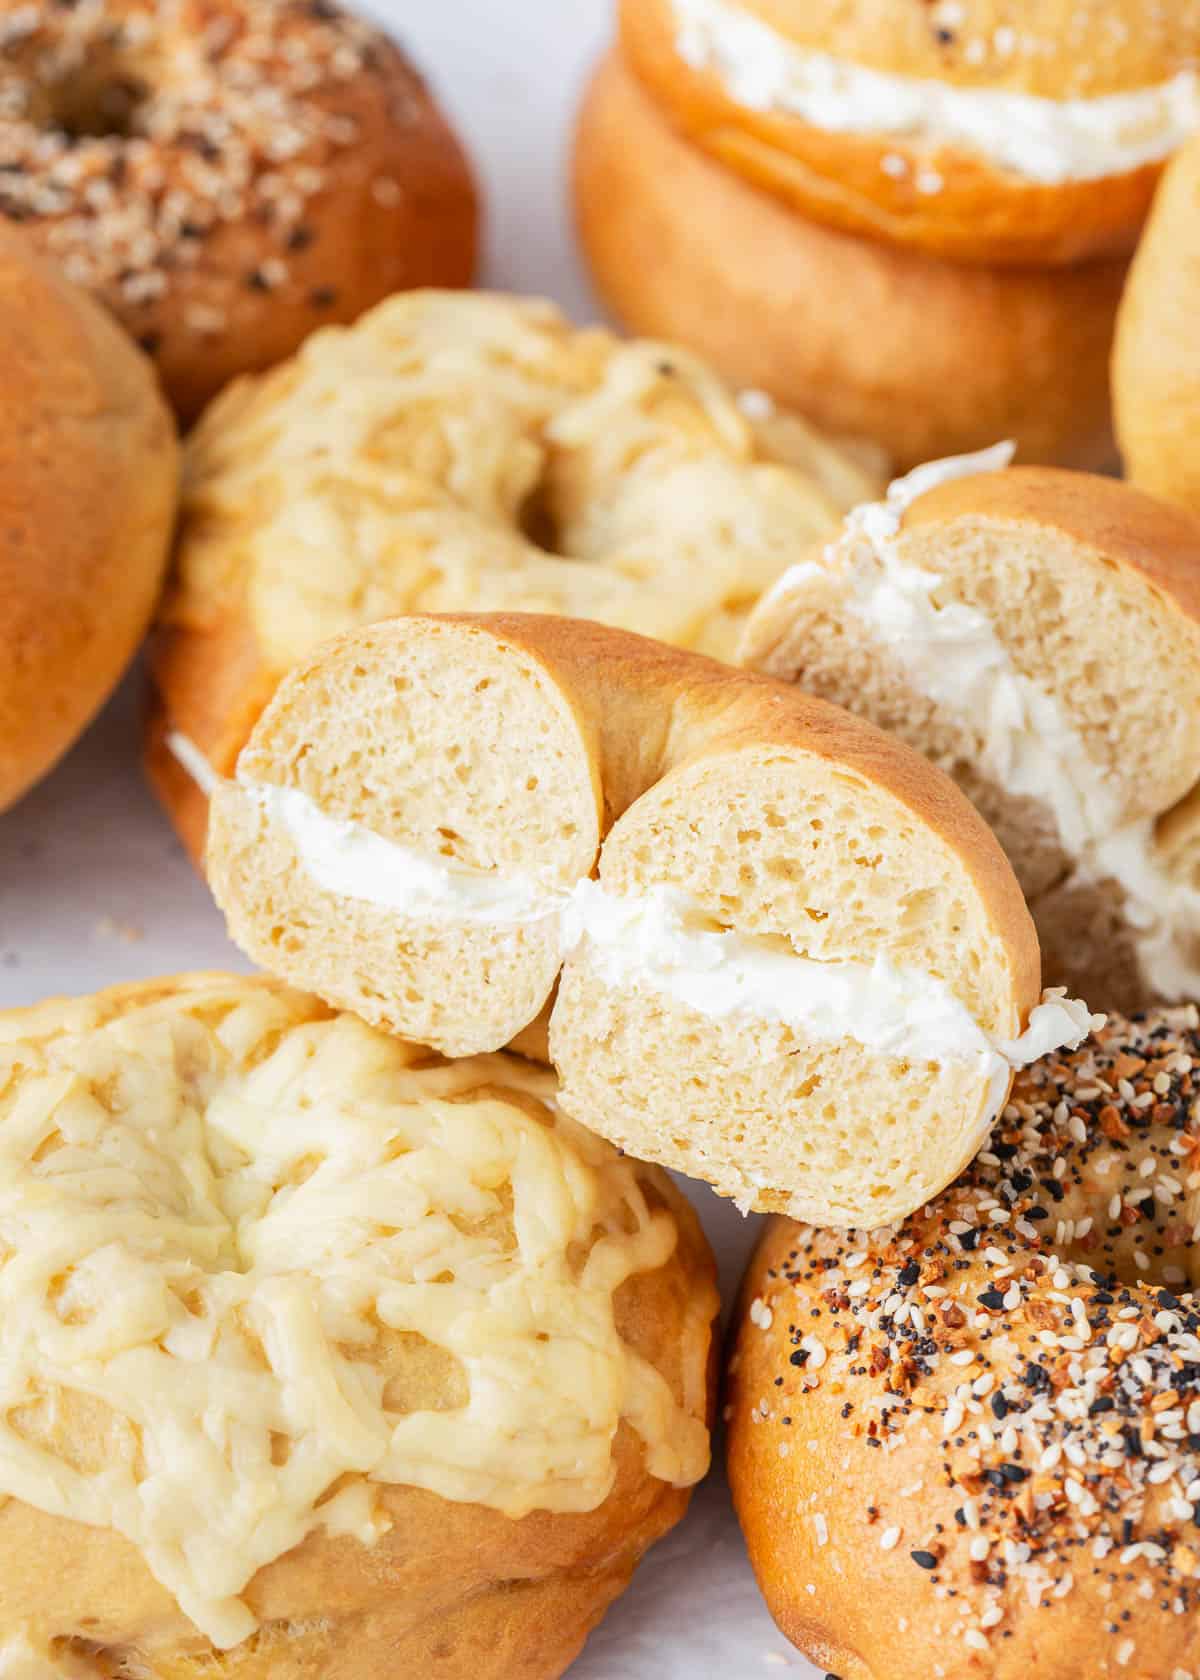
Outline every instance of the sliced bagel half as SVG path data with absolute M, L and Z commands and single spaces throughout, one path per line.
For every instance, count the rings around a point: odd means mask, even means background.
M 1047 1046 L 1087 1032 L 1088 1012 L 1057 999 L 1040 1006 L 1037 938 L 1011 868 L 985 824 L 951 782 L 907 747 L 844 711 L 772 681 L 594 623 L 518 616 L 397 619 L 336 638 L 286 678 L 214 801 L 207 870 L 236 942 L 262 965 L 383 1027 L 461 1055 L 503 1045 L 535 1018 L 558 985 L 548 1030 L 565 1108 L 632 1153 L 699 1175 L 744 1204 L 837 1223 L 879 1224 L 920 1203 L 962 1169 L 1006 1100 L 1012 1069 Z
M 1200 522 L 1124 484 L 1090 475 L 1043 468 L 1009 468 L 1004 448 L 923 467 L 892 487 L 886 500 L 851 513 L 839 538 L 794 566 L 761 603 L 745 629 L 742 662 L 851 708 L 910 743 L 954 778 L 992 826 L 1014 866 L 1038 926 L 1047 980 L 1124 1010 L 1200 996 L 1200 869 L 1187 838 L 1200 824 L 1187 815 L 1200 784 Z

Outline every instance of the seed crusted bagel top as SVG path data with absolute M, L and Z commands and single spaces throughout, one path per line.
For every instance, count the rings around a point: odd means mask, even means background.
M 751 1266 L 731 1394 L 733 1484 L 753 1553 L 781 1622 L 836 1662 L 841 1639 L 868 1661 L 907 1628 L 894 1674 L 910 1680 L 938 1648 L 952 1674 L 971 1672 L 971 1652 L 991 1653 L 996 1675 L 1045 1674 L 1167 1675 L 1195 1670 L 1200 1482 L 1200 1170 L 1200 1022 L 1191 1006 L 1131 1020 L 1115 1017 L 1077 1052 L 1053 1055 L 1022 1072 L 989 1144 L 955 1186 L 897 1227 L 838 1235 L 778 1221 Z M 1088 1659 L 1057 1644 L 1072 1605 L 1086 1605 Z M 868 1624 L 851 1606 L 855 1584 L 871 1579 L 892 1610 Z M 831 1603 L 807 1613 L 788 1584 L 798 1579 L 828 1583 Z M 786 1533 L 770 1510 L 801 1511 Z M 810 1457 L 805 1438 L 823 1441 L 826 1454 Z M 843 1471 L 838 1488 L 827 1481 L 830 1460 Z

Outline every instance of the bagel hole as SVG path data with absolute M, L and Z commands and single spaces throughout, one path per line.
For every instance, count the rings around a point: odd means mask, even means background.
M 385 1411 L 396 1414 L 407 1414 L 419 1411 L 444 1411 L 461 1409 L 469 1403 L 470 1395 L 465 1369 L 455 1355 L 416 1332 L 384 1330 L 385 1339 L 378 1353 L 385 1382 L 382 1399 Z
M 133 72 L 102 56 L 99 61 L 41 89 L 40 123 L 74 141 L 105 138 L 124 139 L 140 131 L 139 118 L 150 97 L 149 85 Z
M 557 558 L 564 558 L 559 547 L 559 533 L 557 523 L 551 508 L 545 483 L 537 483 L 527 494 L 517 511 L 517 524 L 522 535 L 541 551 Z

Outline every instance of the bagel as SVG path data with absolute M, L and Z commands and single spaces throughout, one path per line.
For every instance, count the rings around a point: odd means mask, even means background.
M 1050 271 L 968 268 L 837 231 L 803 218 L 715 163 L 674 131 L 621 61 L 611 58 L 600 69 L 583 106 L 574 153 L 576 219 L 594 281 L 610 310 L 632 331 L 687 343 L 736 383 L 761 389 L 826 429 L 875 440 L 902 470 L 930 458 L 983 447 L 999 437 L 1015 437 L 1025 459 L 1100 470 L 1113 460 L 1108 380 L 1114 322 L 1127 266 L 1124 257 Z M 639 251 L 653 251 L 654 261 L 630 261 Z
M 171 401 L 187 421 L 232 377 L 279 362 L 319 324 L 349 320 L 402 286 L 469 284 L 476 262 L 477 206 L 472 176 L 462 150 L 415 71 L 385 35 L 328 0 L 93 0 L 82 6 L 52 0 L 0 0 L 0 211 L 110 308 L 155 359 Z
M 625 57 L 673 123 L 717 160 L 799 213 L 841 229 L 962 262 L 1001 265 L 1064 264 L 1133 248 L 1163 163 L 1200 122 L 1200 5 L 1187 0 L 1147 8 L 1137 0 L 942 0 L 621 0 L 619 25 Z
M 741 649 L 746 664 L 851 708 L 898 734 L 953 776 L 992 826 L 1012 862 L 1039 930 L 1046 980 L 1126 1010 L 1200 997 L 1200 521 L 1115 481 L 1037 467 L 995 471 L 1011 453 L 1003 448 L 919 469 L 890 489 L 887 501 L 852 513 L 839 539 L 790 571 L 750 618 Z
M 841 711 L 767 681 L 605 626 L 549 618 L 502 616 L 397 619 L 336 638 L 286 677 L 239 758 L 237 776 L 214 787 L 207 863 L 210 881 L 234 939 L 256 962 L 378 1025 L 459 1056 L 506 1043 L 540 1013 L 558 982 L 548 1033 L 564 1108 L 630 1153 L 701 1177 L 746 1208 L 807 1210 L 812 1218 L 851 1224 L 915 1207 L 968 1161 L 1004 1102 L 1014 1064 L 1087 1030 L 1087 1009 L 1056 996 L 1039 1006 L 1037 942 L 1016 882 L 989 830 L 952 784 L 905 747 Z
M 162 746 L 167 729 L 185 733 L 220 774 L 229 774 L 257 716 L 286 670 L 334 632 L 404 611 L 518 608 L 600 619 L 731 656 L 747 608 L 807 542 L 834 530 L 841 512 L 879 485 L 878 475 L 758 398 L 745 413 L 728 390 L 696 359 L 659 344 L 624 344 L 599 331 L 576 331 L 548 304 L 496 295 L 421 293 L 391 299 L 351 330 L 319 333 L 289 365 L 223 395 L 190 439 L 177 573 L 163 615 L 152 671 L 160 700 L 148 742 L 152 779 L 194 854 L 202 853 L 206 804 Z
M 4 629 L 0 642 L 0 812 L 45 774 L 74 742 L 118 682 L 148 627 L 166 566 L 178 491 L 178 451 L 174 426 L 147 361 L 98 307 L 37 258 L 8 230 L 0 227 L 0 359 L 7 387 L 0 419 L 0 595 Z
M 1119 315 L 1113 362 L 1113 398 L 1118 437 L 1128 476 L 1142 488 L 1200 513 L 1200 468 L 1196 460 L 1195 440 L 1200 409 L 1200 333 L 1197 329 L 1197 310 L 1200 305 L 1200 136 L 1181 152 L 1165 175 L 1133 267 Z
M 895 1229 L 837 1235 L 777 1220 L 768 1227 L 746 1275 L 727 1395 L 728 1465 L 733 1494 L 759 1582 L 780 1628 L 818 1664 L 849 1680 L 1027 1680 L 1179 1680 L 1200 1670 L 1200 1553 L 1196 1532 L 1200 1470 L 1200 1023 L 1193 1006 L 1132 1021 L 1117 1018 L 1072 1056 L 1054 1056 L 1021 1072 L 990 1145 L 960 1182 Z
M 4 1405 L 0 1439 L 0 1659 L 4 1674 L 167 1680 L 513 1680 L 555 1680 L 650 1544 L 678 1521 L 708 1460 L 709 1369 L 716 1298 L 712 1258 L 693 1214 L 662 1173 L 625 1159 L 555 1109 L 553 1076 L 507 1056 L 449 1063 L 261 979 L 192 974 L 0 1016 L 0 1114 L 4 1223 L 0 1326 Z

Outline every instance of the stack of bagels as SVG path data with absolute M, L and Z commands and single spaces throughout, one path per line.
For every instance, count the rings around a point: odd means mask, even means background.
M 143 754 L 152 785 L 256 976 L 188 972 L 0 1013 L 0 1680 L 559 1680 L 650 1547 L 683 1519 L 723 1412 L 732 1495 L 762 1592 L 783 1633 L 834 1680 L 1200 1680 L 1200 493 L 1195 467 L 1200 137 L 1171 162 L 1121 307 L 1115 417 L 1133 483 L 1088 473 L 1109 458 L 1108 352 L 1124 278 L 1163 164 L 1200 120 L 1200 5 L 630 0 L 583 108 L 576 157 L 580 229 L 604 293 L 645 338 L 573 326 L 546 302 L 472 290 L 477 199 L 462 148 L 396 46 L 327 0 L 0 0 L 0 342 L 12 379 L 0 440 L 0 575 L 10 620 L 0 657 L 0 809 L 17 800 L 72 743 L 151 631 Z M 715 1258 L 675 1173 L 764 1216 L 721 1367 Z
M 970 0 L 622 0 L 617 49 L 596 76 L 581 118 L 575 164 L 579 227 L 601 295 L 633 330 L 677 338 L 707 354 L 732 378 L 763 389 L 823 424 L 884 443 L 900 468 L 1011 436 L 1025 459 L 1096 469 L 1112 461 L 1107 365 L 1124 277 L 1161 168 L 1200 118 L 1195 66 L 1200 43 L 1200 10 L 1189 0 L 1156 7 L 1085 0 L 1062 6 Z

